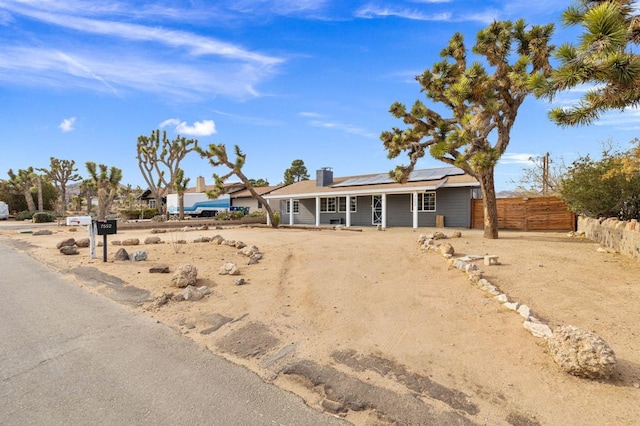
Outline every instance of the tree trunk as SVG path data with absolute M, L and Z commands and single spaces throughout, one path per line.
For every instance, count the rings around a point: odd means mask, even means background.
M 30 190 L 31 189 L 25 189 L 23 193 L 29 212 L 33 213 L 36 212 L 36 207 L 35 203 L 33 199 L 33 196 Z
M 42 212 L 44 209 L 43 195 L 42 188 L 42 183 L 41 178 L 42 177 L 38 176 L 37 179 L 38 209 L 39 212 Z
M 86 196 L 87 204 L 87 215 L 90 215 L 92 210 L 92 199 L 93 197 L 89 195 Z
M 483 200 L 484 222 L 484 238 L 493 239 L 498 239 L 498 217 L 496 197 L 494 181 L 494 168 L 489 168 L 478 173 L 478 179 L 480 183 Z
M 61 183 L 60 188 L 61 204 L 60 208 L 61 210 L 62 216 L 66 216 L 67 205 L 67 201 L 66 196 L 67 198 L 66 189 L 66 185 L 63 183 Z
M 249 191 L 254 199 L 260 202 L 267 212 L 271 226 L 275 228 L 279 227 L 275 220 L 273 211 L 271 207 L 267 201 L 261 196 L 256 192 L 250 183 L 248 178 L 239 170 L 235 169 L 235 173 L 246 186 Z M 233 164 L 227 164 L 228 167 L 233 168 Z
M 179 202 L 179 219 L 180 221 L 184 220 L 184 193 L 180 193 L 178 194 Z

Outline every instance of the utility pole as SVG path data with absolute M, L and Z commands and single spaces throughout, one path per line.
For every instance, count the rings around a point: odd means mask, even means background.
M 543 158 L 543 171 L 542 182 L 543 186 L 542 191 L 544 197 L 548 196 L 549 184 L 548 182 L 549 178 L 549 158 L 550 154 L 547 152 Z

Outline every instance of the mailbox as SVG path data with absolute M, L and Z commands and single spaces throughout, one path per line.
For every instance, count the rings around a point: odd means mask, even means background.
M 97 235 L 108 235 L 117 234 L 117 220 L 96 220 L 97 231 Z
M 92 221 L 92 220 L 91 216 L 71 216 L 66 218 L 66 225 L 69 226 L 75 225 L 80 226 L 87 225 L 91 225 Z

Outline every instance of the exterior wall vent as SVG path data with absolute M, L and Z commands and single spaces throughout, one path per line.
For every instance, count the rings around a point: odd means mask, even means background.
M 316 171 L 316 187 L 322 187 L 329 186 L 333 184 L 333 170 L 329 167 L 324 167 Z

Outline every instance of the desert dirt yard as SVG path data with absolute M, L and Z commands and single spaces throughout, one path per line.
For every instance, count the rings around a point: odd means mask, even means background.
M 90 259 L 88 248 L 81 248 L 79 255 L 61 255 L 55 245 L 64 238 L 87 238 L 86 229 L 51 225 L 52 235 L 37 236 L 12 230 L 1 230 L 0 243 L 10 244 L 73 279 L 87 289 L 123 303 L 140 314 L 152 316 L 214 352 L 259 374 L 264 380 L 302 396 L 310 406 L 332 412 L 357 425 L 407 424 L 630 425 L 640 422 L 640 262 L 618 254 L 598 252 L 595 242 L 563 233 L 501 232 L 499 240 L 485 240 L 481 231 L 461 229 L 462 237 L 447 239 L 458 255 L 499 255 L 499 264 L 488 266 L 477 260 L 485 278 L 514 300 L 530 307 L 536 316 L 551 327 L 574 325 L 600 335 L 616 351 L 617 368 L 610 380 L 592 380 L 575 377 L 560 370 L 547 352 L 545 340 L 535 337 L 522 326 L 523 318 L 469 281 L 464 273 L 450 266 L 444 257 L 421 250 L 418 235 L 441 231 L 450 236 L 455 229 L 405 228 L 346 230 L 279 229 L 242 227 L 170 231 L 153 235 L 150 230 L 120 230 L 109 238 L 107 263 L 102 260 L 102 247 L 97 248 L 97 259 Z M 185 263 L 198 267 L 198 286 L 209 286 L 212 293 L 199 301 L 167 301 L 163 294 L 181 294 L 183 290 L 172 286 L 172 272 Z M 258 247 L 264 258 L 251 266 L 235 247 L 193 240 L 217 235 Z M 147 251 L 146 261 L 112 261 L 118 248 Z M 237 262 L 240 276 L 218 275 L 219 268 L 227 262 Z M 139 246 L 115 246 L 111 241 L 139 238 Z M 150 266 L 168 265 L 170 274 L 149 273 Z M 162 244 L 142 244 L 149 236 L 160 236 Z M 245 285 L 236 285 L 237 278 L 245 279 Z

